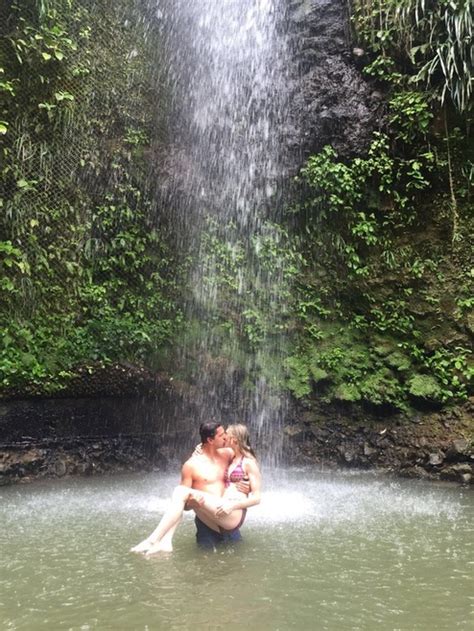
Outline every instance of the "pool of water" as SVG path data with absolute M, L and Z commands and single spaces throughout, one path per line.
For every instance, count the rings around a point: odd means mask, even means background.
M 175 537 L 175 552 L 148 560 L 127 551 L 155 527 L 178 476 L 153 474 L 41 482 L 0 489 L 1 530 L 0 619 L 2 629 L 105 629 L 282 630 L 445 630 L 474 628 L 474 494 L 468 489 L 417 482 L 397 481 L 365 474 L 321 473 L 300 469 L 264 471 L 265 486 L 262 505 L 250 509 L 242 532 L 245 541 L 233 547 L 204 552 L 196 547 L 191 514 L 186 516 Z

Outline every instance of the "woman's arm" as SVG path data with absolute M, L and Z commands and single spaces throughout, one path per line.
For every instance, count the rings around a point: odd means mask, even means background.
M 261 474 L 257 462 L 250 458 L 246 458 L 244 462 L 244 470 L 248 475 L 250 483 L 250 492 L 246 499 L 225 501 L 221 507 L 216 512 L 217 515 L 224 514 L 229 514 L 234 510 L 245 509 L 260 503 L 261 499 Z
M 217 450 L 218 454 L 227 458 L 230 464 L 234 458 L 234 452 L 232 448 L 228 447 L 222 447 Z
M 234 457 L 234 453 L 232 449 L 227 447 L 222 447 L 216 451 L 220 454 L 218 455 L 225 456 L 228 460 L 230 465 Z M 203 453 L 202 443 L 199 443 L 199 444 L 195 446 L 192 456 L 199 455 Z

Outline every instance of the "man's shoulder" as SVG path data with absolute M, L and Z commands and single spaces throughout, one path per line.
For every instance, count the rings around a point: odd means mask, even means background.
M 194 454 L 188 458 L 184 463 L 182 467 L 184 471 L 184 469 L 191 470 L 193 469 L 198 465 L 201 458 L 201 454 Z
M 232 459 L 232 450 L 230 449 L 223 448 L 211 459 L 206 453 L 195 453 L 183 464 L 182 471 L 190 474 L 201 471 L 206 467 L 219 465 L 222 466 L 227 466 Z
M 182 469 L 190 472 L 196 471 L 204 466 L 209 463 L 209 459 L 206 455 L 201 453 L 202 454 L 194 454 L 188 458 L 183 465 Z

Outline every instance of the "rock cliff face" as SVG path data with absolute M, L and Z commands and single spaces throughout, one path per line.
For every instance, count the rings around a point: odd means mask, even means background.
M 289 83 L 286 115 L 274 131 L 280 139 L 281 165 L 280 182 L 295 175 L 310 154 L 318 152 L 327 144 L 331 144 L 342 158 L 360 154 L 368 147 L 373 131 L 379 128 L 383 122 L 384 106 L 383 95 L 364 79 L 358 68 L 361 51 L 354 53 L 352 44 L 346 3 L 341 0 L 287 0 L 286 11 L 280 17 L 279 29 L 288 42 L 287 72 Z M 199 173 L 200 165 L 191 159 L 189 148 L 178 141 L 180 130 L 179 124 L 166 144 L 157 146 L 154 161 L 157 165 L 157 178 L 159 182 L 159 193 L 165 204 L 175 208 L 196 198 L 194 182 L 201 177 Z M 179 113 L 170 117 L 179 119 Z M 211 206 L 213 200 L 206 200 Z M 172 79 L 168 80 L 173 87 Z
M 62 399 L 21 400 L 21 392 L 14 393 L 17 401 L 3 402 L 0 408 L 0 480 L 24 480 L 44 476 L 60 477 L 70 474 L 87 474 L 165 466 L 173 452 L 176 442 L 192 444 L 195 439 L 188 430 L 195 425 L 191 394 L 188 387 L 130 366 L 113 366 L 90 373 L 86 371 L 72 383 Z M 360 51 L 353 52 L 346 3 L 341 0 L 287 0 L 287 13 L 282 18 L 281 30 L 288 34 L 291 54 L 289 112 L 282 135 L 289 174 L 295 173 L 309 155 L 320 151 L 324 145 L 331 144 L 342 158 L 361 154 L 368 147 L 373 132 L 384 123 L 384 96 L 364 79 L 358 68 Z M 311 410 L 296 407 L 288 419 L 285 434 L 293 461 L 328 466 L 383 468 L 398 474 L 470 483 L 473 479 L 472 403 L 448 413 L 436 411 L 423 413 L 409 421 L 401 417 L 385 419 L 351 408 L 315 404 Z M 170 140 L 168 146 L 161 145 L 149 159 L 158 163 L 161 193 L 166 200 L 172 195 L 187 195 L 189 158 Z M 430 305 L 424 306 L 418 299 L 418 309 L 427 309 L 420 315 L 428 321 Z M 460 331 L 460 343 L 466 343 L 464 336 L 472 333 L 472 325 L 469 331 Z M 445 322 L 447 309 L 443 308 L 440 318 Z
M 163 469 L 178 455 L 189 453 L 198 441 L 197 428 L 194 423 L 195 413 L 189 388 L 164 376 L 128 365 L 113 365 L 80 374 L 61 398 L 32 397 L 28 399 L 17 398 L 0 401 L 0 485 L 18 481 L 23 482 L 42 477 L 62 477 L 66 475 L 86 475 L 156 469 Z
M 347 407 L 321 404 L 314 410 L 296 409 L 284 430 L 292 460 L 296 463 L 304 462 L 324 467 L 377 469 L 405 477 L 452 481 L 468 485 L 474 482 L 474 444 L 472 440 L 472 421 L 474 410 L 474 400 L 456 409 L 441 413 L 435 412 L 425 412 L 409 419 L 402 417 L 385 418 Z
M 296 407 L 286 430 L 289 443 L 298 462 L 305 461 L 330 466 L 383 468 L 403 475 L 472 483 L 474 462 L 473 441 L 472 402 L 454 409 L 447 409 L 440 398 L 434 397 L 433 379 L 421 373 L 408 381 L 414 416 L 379 407 L 375 415 L 369 400 L 362 400 L 358 408 L 350 404 L 350 393 L 340 391 L 329 404 L 322 383 L 305 401 L 305 406 Z M 298 151 L 300 162 L 309 154 L 319 153 L 324 145 L 331 144 L 343 161 L 356 155 L 363 156 L 375 131 L 384 127 L 385 96 L 362 77 L 361 68 L 366 59 L 364 51 L 352 47 L 346 2 L 320 0 L 293 0 L 288 3 L 288 19 L 295 69 L 292 106 L 292 133 L 288 133 L 288 147 Z M 427 259 L 435 257 L 439 267 L 437 274 L 427 271 L 413 283 L 413 296 L 409 302 L 409 316 L 416 325 L 427 352 L 440 351 L 454 344 L 467 349 L 472 345 L 472 328 L 467 313 L 461 316 L 456 302 L 459 298 L 459 278 L 469 273 L 459 259 L 469 260 L 470 254 L 459 244 L 456 255 L 452 253 L 447 235 L 446 216 L 439 208 L 444 193 L 440 191 L 439 200 L 428 198 L 425 209 L 417 208 L 419 220 L 403 237 L 402 248 L 407 243 Z M 382 302 L 395 295 L 408 279 L 402 272 L 382 273 L 370 280 L 369 291 Z M 393 341 L 387 337 L 380 346 L 380 353 L 397 373 L 404 368 L 396 364 L 397 354 L 381 351 L 385 343 L 388 349 Z M 356 303 L 360 297 L 354 284 L 346 288 L 348 297 Z M 371 336 L 362 343 L 368 355 L 375 353 Z M 343 347 L 346 357 L 350 352 L 352 343 Z M 329 267 L 319 272 L 326 276 Z
M 373 131 L 380 126 L 383 118 L 383 95 L 368 84 L 363 78 L 357 67 L 358 54 L 353 52 L 346 3 L 339 0 L 293 0 L 289 2 L 287 18 L 294 67 L 293 92 L 291 102 L 291 129 L 287 135 L 288 147 L 302 159 L 321 150 L 324 145 L 331 144 L 341 157 L 353 156 L 367 148 Z

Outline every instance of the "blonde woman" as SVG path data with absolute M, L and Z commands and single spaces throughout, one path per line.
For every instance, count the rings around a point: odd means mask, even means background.
M 149 556 L 161 551 L 171 551 L 173 535 L 181 519 L 186 503 L 193 499 L 197 517 L 211 529 L 218 533 L 229 533 L 239 528 L 245 519 L 247 508 L 260 503 L 261 476 L 255 455 L 250 445 L 249 434 L 246 426 L 241 424 L 228 426 L 227 433 L 222 426 L 216 423 L 204 423 L 200 429 L 202 444 L 183 466 L 181 483 L 173 492 L 170 506 L 163 516 L 155 531 L 146 539 L 131 550 L 135 552 L 141 552 Z M 250 486 L 249 494 L 242 493 L 237 487 L 242 480 L 248 478 Z

